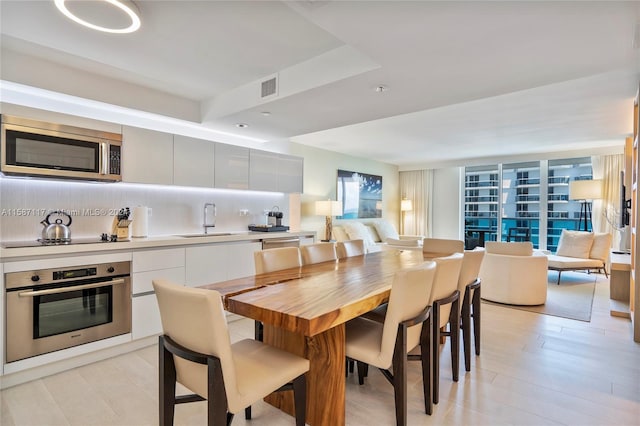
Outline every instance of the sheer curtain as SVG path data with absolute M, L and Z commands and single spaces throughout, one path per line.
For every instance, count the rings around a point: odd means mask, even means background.
M 594 232 L 608 232 L 613 236 L 615 248 L 618 235 L 617 231 L 620 225 L 616 223 L 619 215 L 619 211 L 620 174 L 624 167 L 624 154 L 614 154 L 616 155 L 593 156 L 592 161 L 593 179 L 601 179 L 603 184 L 602 189 L 602 200 L 594 200 L 592 208 L 592 222 Z
M 402 171 L 399 175 L 399 182 L 401 199 L 405 198 L 411 200 L 413 205 L 413 210 L 404 212 L 404 234 L 411 235 L 421 235 L 427 237 L 431 237 L 433 202 L 432 204 L 433 184 L 433 170 L 418 170 L 416 171 Z

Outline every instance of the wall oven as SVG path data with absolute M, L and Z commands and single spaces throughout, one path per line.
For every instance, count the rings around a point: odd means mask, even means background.
M 102 181 L 121 181 L 121 155 L 122 135 L 88 129 L 60 125 L 11 116 L 1 115 L 1 157 L 0 168 L 4 174 Z
M 50 269 L 5 273 L 6 301 L 6 362 L 11 362 L 42 354 L 131 332 L 131 286 L 130 275 L 131 261 L 77 266 L 68 269 Z

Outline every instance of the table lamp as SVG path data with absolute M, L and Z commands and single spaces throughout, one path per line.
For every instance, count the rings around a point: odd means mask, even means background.
M 342 201 L 325 200 L 327 201 L 315 201 L 315 211 L 316 215 L 326 216 L 326 220 L 325 235 L 326 241 L 330 241 L 332 238 L 332 216 L 342 216 Z
M 577 200 L 581 202 L 581 208 L 578 225 L 578 230 L 588 231 L 588 223 L 591 222 L 591 201 L 602 198 L 602 180 L 573 180 L 569 182 L 569 200 Z
M 401 204 L 400 209 L 402 214 L 401 227 L 400 233 L 404 235 L 405 217 L 405 212 L 408 211 L 412 211 L 413 209 L 412 204 L 412 200 L 404 198 L 401 200 Z

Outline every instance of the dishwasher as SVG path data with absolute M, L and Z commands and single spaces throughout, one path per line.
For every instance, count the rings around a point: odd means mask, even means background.
M 300 237 L 286 237 L 282 238 L 262 239 L 262 250 L 268 249 L 286 247 L 300 247 Z

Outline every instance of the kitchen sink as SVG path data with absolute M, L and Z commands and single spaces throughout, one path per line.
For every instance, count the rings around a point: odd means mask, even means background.
M 227 232 L 216 232 L 218 233 L 196 234 L 189 234 L 175 235 L 178 237 L 187 238 L 208 237 L 223 236 L 227 236 L 232 235 L 231 233 Z

